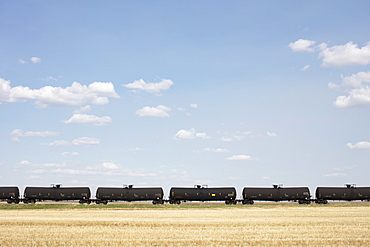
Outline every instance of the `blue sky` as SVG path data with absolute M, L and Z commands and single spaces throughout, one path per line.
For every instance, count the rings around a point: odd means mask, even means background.
M 358 186 L 369 186 L 370 134 L 369 128 L 370 88 L 370 35 L 368 10 L 370 5 L 369 1 L 309 1 L 76 1 L 18 1 L 0 3 L 0 149 L 0 184 L 24 187 L 28 185 L 47 186 L 58 183 L 68 186 L 90 186 L 94 194 L 97 186 L 121 186 L 128 183 L 137 186 L 163 186 L 166 191 L 172 186 L 192 186 L 197 183 L 212 186 L 236 186 L 239 193 L 244 186 L 270 186 L 277 183 L 286 186 L 341 186 L 347 183 L 354 183 Z

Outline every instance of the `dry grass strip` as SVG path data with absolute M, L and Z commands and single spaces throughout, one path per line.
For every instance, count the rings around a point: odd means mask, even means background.
M 0 218 L 0 246 L 164 246 L 369 246 L 370 240 L 370 207 L 289 207 L 255 208 L 241 208 L 170 210 L 60 210 L 2 210 Z

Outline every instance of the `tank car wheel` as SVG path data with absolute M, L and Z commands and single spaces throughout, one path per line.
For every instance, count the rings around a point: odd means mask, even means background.
M 108 201 L 103 201 L 103 204 L 106 205 L 108 204 Z
M 253 203 L 254 205 L 254 201 L 252 200 L 248 203 L 252 205 Z
M 153 200 L 152 203 L 154 205 L 158 204 L 157 203 L 157 201 Z
M 226 205 L 229 205 L 230 203 L 229 199 L 228 201 L 227 199 L 225 202 Z
M 176 201 L 176 202 L 179 206 L 181 203 L 181 201 Z

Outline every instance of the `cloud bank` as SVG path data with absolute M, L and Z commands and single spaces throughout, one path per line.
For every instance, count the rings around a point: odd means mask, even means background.
M 138 116 L 143 117 L 168 117 L 170 116 L 169 113 L 171 110 L 171 108 L 161 105 L 156 106 L 158 107 L 151 107 L 147 106 L 141 109 L 137 110 L 135 114 Z
M 296 41 L 289 44 L 289 46 L 293 51 L 298 52 L 312 52 L 318 50 L 319 52 L 318 58 L 322 58 L 322 62 L 321 66 L 326 67 L 341 67 L 357 65 L 366 65 L 370 64 L 370 42 L 368 42 L 362 47 L 360 47 L 356 44 L 351 41 L 343 45 L 338 45 L 329 47 L 328 43 L 322 43 L 317 46 L 312 46 L 317 42 L 310 40 L 300 39 Z
M 293 51 L 298 52 L 313 52 L 314 50 L 315 49 L 311 47 L 317 42 L 315 41 L 301 39 L 298 40 L 289 44 L 289 46 Z
M 160 82 L 156 83 L 151 83 L 149 82 L 147 83 L 142 79 L 138 80 L 135 80 L 135 81 L 131 83 L 125 84 L 123 86 L 130 89 L 133 89 L 134 91 L 139 90 L 157 94 L 161 92 L 162 91 L 167 90 L 175 83 L 168 79 L 162 79 Z
M 247 161 L 258 160 L 258 159 L 248 155 L 233 155 L 235 156 L 228 157 L 227 160 L 232 161 Z
M 29 100 L 34 100 L 36 105 L 43 107 L 47 107 L 52 105 L 65 106 L 78 106 L 89 103 L 97 105 L 103 105 L 109 102 L 108 97 L 119 98 L 118 94 L 114 91 L 114 85 L 110 82 L 105 83 L 103 82 L 94 82 L 86 86 L 74 81 L 70 87 L 63 88 L 59 87 L 46 86 L 39 89 L 31 89 L 28 87 L 21 86 L 11 87 L 11 82 L 0 78 L 0 102 L 6 102 L 10 103 L 17 102 L 25 102 Z
M 358 142 L 354 144 L 350 143 L 347 143 L 347 147 L 351 149 L 370 149 L 370 142 L 364 141 L 360 142 Z
M 349 92 L 347 96 L 344 95 L 338 96 L 334 103 L 334 107 L 340 108 L 359 107 L 370 106 L 370 86 L 366 83 L 370 83 L 370 71 L 366 72 L 360 72 L 351 76 L 346 77 L 342 77 L 342 86 L 346 88 L 350 88 L 345 92 Z
M 207 134 L 203 132 L 201 133 L 196 132 L 194 128 L 191 128 L 193 129 L 185 130 L 183 129 L 178 131 L 175 135 L 175 139 L 197 139 L 195 138 L 205 139 L 209 138 Z
M 364 46 L 360 48 L 355 44 L 351 41 L 344 45 L 341 45 L 329 47 L 325 42 L 319 46 L 320 50 L 319 58 L 322 58 L 322 67 L 342 67 L 356 65 L 366 65 L 370 63 L 370 41 Z
M 107 116 L 102 117 L 98 117 L 94 115 L 80 114 L 74 114 L 70 119 L 62 121 L 63 123 L 68 124 L 74 123 L 81 124 L 91 124 L 96 126 L 100 126 L 105 125 L 108 123 L 112 122 L 112 121 L 111 117 Z

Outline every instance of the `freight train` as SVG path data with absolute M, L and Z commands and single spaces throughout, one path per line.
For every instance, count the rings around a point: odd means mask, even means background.
M 0 200 L 4 201 L 5 200 L 9 203 L 13 203 L 17 204 L 20 202 L 19 193 L 19 188 L 17 187 L 0 187 Z
M 249 187 L 245 187 L 242 192 L 243 198 L 242 204 L 253 204 L 255 200 L 262 201 L 297 201 L 301 204 L 310 204 L 310 192 L 308 187 L 292 187 L 284 188 L 278 185 L 273 185 L 273 188 Z
M 197 185 L 193 187 L 172 187 L 169 192 L 168 199 L 164 199 L 164 193 L 162 187 L 152 187 L 136 188 L 131 185 L 122 187 L 98 187 L 96 191 L 96 199 L 91 199 L 90 187 L 63 187 L 60 185 L 53 185 L 50 187 L 26 187 L 22 198 L 21 199 L 18 187 L 0 187 L 0 200 L 17 204 L 20 202 L 27 203 L 35 203 L 39 201 L 61 201 L 78 200 L 80 204 L 94 202 L 97 204 L 107 204 L 108 202 L 121 201 L 133 202 L 138 201 L 152 201 L 153 204 L 162 204 L 165 202 L 172 204 L 177 204 L 188 201 L 223 201 L 227 204 L 235 204 L 239 202 L 243 204 L 252 204 L 256 201 L 293 201 L 302 204 L 308 204 L 312 202 L 320 204 L 327 204 L 329 200 L 356 201 L 354 200 L 366 201 L 370 201 L 370 187 L 357 187 L 348 183 L 345 187 L 316 187 L 315 199 L 311 199 L 310 191 L 308 187 L 283 187 L 279 185 L 275 185 L 271 188 L 261 187 L 244 187 L 242 193 L 242 198 L 237 200 L 237 193 L 235 187 L 210 187 Z
M 75 200 L 79 200 L 80 203 L 91 203 L 90 199 L 91 195 L 90 188 L 88 187 L 68 187 L 64 188 L 59 185 L 53 185 L 50 187 L 26 187 L 24 191 L 24 196 L 23 203 L 34 203 L 37 201 L 42 201 L 49 200 L 56 201 Z
M 206 186 L 195 185 L 194 188 L 180 187 L 173 187 L 170 189 L 169 202 L 171 204 L 179 204 L 183 201 L 223 201 L 227 204 L 236 204 L 236 189 L 233 187 L 219 187 L 209 188 Z
M 110 187 L 98 187 L 97 189 L 96 196 L 97 200 L 95 202 L 98 204 L 103 203 L 101 204 L 106 204 L 110 201 L 129 201 L 127 202 L 136 201 L 148 201 L 152 200 L 152 204 L 162 204 L 164 203 L 163 199 L 164 193 L 161 187 L 138 188 L 134 188 L 130 185 L 122 188 Z

